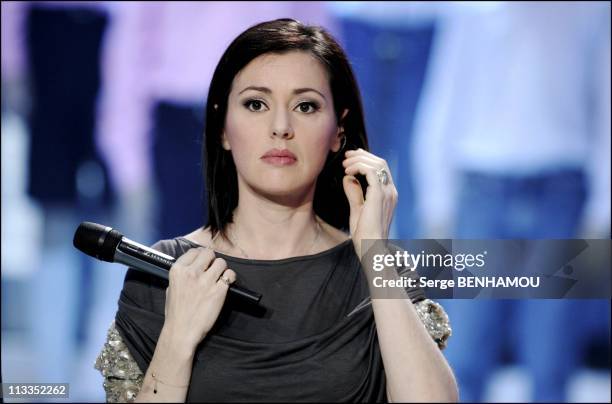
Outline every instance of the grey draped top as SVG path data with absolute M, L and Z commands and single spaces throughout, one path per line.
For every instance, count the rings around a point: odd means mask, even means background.
M 350 239 L 332 248 L 317 254 L 278 260 L 252 260 L 232 257 L 217 252 L 237 274 L 239 284 L 263 294 L 259 307 L 247 304 L 229 295 L 214 328 L 197 347 L 186 401 L 254 401 L 300 402 L 327 401 L 342 402 L 367 401 L 386 402 L 386 383 L 366 278 Z M 165 292 L 169 282 L 129 268 L 119 300 L 119 308 L 105 345 L 95 365 L 104 375 L 108 401 L 130 401 L 135 397 L 153 355 L 164 320 Z M 448 320 L 441 306 L 426 298 L 421 289 L 411 289 L 407 292 L 425 326 L 441 348 L 451 333 Z M 152 247 L 176 258 L 198 245 L 184 238 L 159 241 Z

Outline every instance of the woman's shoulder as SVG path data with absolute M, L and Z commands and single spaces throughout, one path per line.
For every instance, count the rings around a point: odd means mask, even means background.
M 320 251 L 324 251 L 330 249 L 343 243 L 350 239 L 350 236 L 342 230 L 338 229 L 324 221 L 319 218 L 322 230 L 321 237 L 322 242 L 319 248 Z
M 212 235 L 211 231 L 209 227 L 200 227 L 190 233 L 184 235 L 176 238 L 175 240 L 186 240 L 192 243 L 192 244 L 196 244 L 201 246 L 210 247 L 212 246 Z
M 190 248 L 194 246 L 186 242 L 189 241 L 181 237 L 176 237 L 171 239 L 163 239 L 159 240 L 152 245 L 151 248 L 160 252 L 171 256 L 177 258 L 184 253 Z
M 334 227 L 323 220 L 319 219 L 319 223 L 321 224 L 321 233 L 320 240 L 316 253 L 328 250 L 345 242 L 350 239 L 350 236 L 345 232 Z M 185 240 L 194 244 L 207 247 L 213 247 L 212 235 L 209 227 L 201 227 L 189 233 L 174 239 L 175 240 Z

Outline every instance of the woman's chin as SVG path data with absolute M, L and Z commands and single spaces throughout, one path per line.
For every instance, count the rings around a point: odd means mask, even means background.
M 257 193 L 271 200 L 286 201 L 292 201 L 301 200 L 307 194 L 309 186 L 305 184 L 300 186 L 295 181 L 288 180 L 268 181 L 264 184 L 259 184 L 252 186 L 253 190 Z

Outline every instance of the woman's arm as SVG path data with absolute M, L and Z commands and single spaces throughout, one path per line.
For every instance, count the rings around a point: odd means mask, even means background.
M 195 349 L 191 344 L 187 344 L 184 340 L 164 326 L 162 329 L 153 357 L 150 363 L 143 381 L 143 385 L 134 402 L 185 402 L 188 388 L 192 371 L 193 361 Z
M 387 396 L 390 401 L 422 401 L 454 402 L 458 400 L 457 386 L 451 370 L 445 359 L 422 323 L 406 291 L 401 287 L 393 297 L 381 298 L 381 290 L 376 290 L 371 281 L 375 272 L 369 263 L 374 262 L 362 255 L 362 242 L 369 240 L 388 240 L 389 229 L 398 197 L 397 190 L 394 185 L 386 161 L 362 149 L 346 151 L 343 163 L 345 170 L 343 185 L 350 207 L 349 227 L 355 250 L 362 263 L 370 291 L 380 347 L 387 380 Z M 364 175 L 368 184 L 365 196 L 361 185 L 354 175 Z M 363 251 L 369 255 L 379 249 L 365 246 Z M 394 276 L 398 275 L 397 270 L 393 268 Z
M 235 272 L 228 268 L 224 259 L 216 258 L 213 249 L 192 248 L 176 260 L 169 271 L 169 285 L 166 289 L 166 295 L 164 313 L 164 323 L 157 341 L 153 356 L 148 366 L 140 388 L 134 402 L 184 402 L 187 395 L 196 348 L 212 328 L 218 317 L 226 297 L 229 286 L 236 278 Z
M 108 332 L 105 344 L 96 361 L 95 366 L 104 376 L 104 386 L 107 402 L 184 402 L 185 400 L 190 379 L 194 354 L 195 350 L 182 342 L 171 333 L 167 328 L 163 328 L 152 359 L 144 377 L 117 330 L 113 321 Z M 155 372 L 155 379 L 151 376 Z
M 457 385 L 449 365 L 420 318 L 416 308 L 407 295 L 405 299 L 392 298 L 388 299 L 372 299 L 372 306 L 375 318 L 379 343 L 387 380 L 387 397 L 390 402 L 420 401 L 439 402 L 458 402 L 458 396 Z

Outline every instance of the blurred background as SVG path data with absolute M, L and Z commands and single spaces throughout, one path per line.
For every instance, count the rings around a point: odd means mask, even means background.
M 400 196 L 392 228 L 392 238 L 610 238 L 610 2 L 183 2 L 1 2 L 2 105 L 2 353 L 2 382 L 69 382 L 71 401 L 99 402 L 105 399 L 101 375 L 92 367 L 115 314 L 126 269 L 119 265 L 97 262 L 72 248 L 73 232 L 81 221 L 94 221 L 117 228 L 129 238 L 146 244 L 187 233 L 204 223 L 207 210 L 200 155 L 206 95 L 213 70 L 224 49 L 236 35 L 255 23 L 286 16 L 327 28 L 346 49 L 362 90 L 371 150 L 389 162 Z M 444 353 L 457 375 L 462 401 L 610 401 L 610 300 L 457 300 L 441 302 L 448 312 L 454 332 Z

